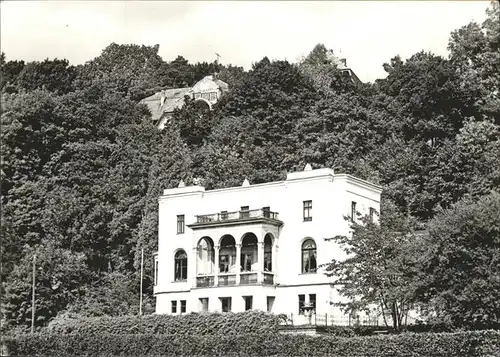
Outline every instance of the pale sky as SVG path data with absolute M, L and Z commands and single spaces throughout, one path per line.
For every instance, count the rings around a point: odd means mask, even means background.
M 302 1 L 215 1 L 19 1 L 7 0 L 0 3 L 1 18 L 0 47 L 9 60 L 21 59 L 27 61 L 60 58 L 66 58 L 73 64 L 81 64 L 98 56 L 104 48 L 113 42 L 121 44 L 160 45 L 159 53 L 165 61 L 170 61 L 180 54 L 191 62 L 216 60 L 215 52 L 221 54 L 221 63 L 238 65 L 249 69 L 251 64 L 267 56 L 271 59 L 285 59 L 292 62 L 309 53 L 317 43 L 322 43 L 340 57 L 346 58 L 348 64 L 363 82 L 385 77 L 382 65 L 398 54 L 404 59 L 421 50 L 446 56 L 450 32 L 473 21 L 484 22 L 489 1 Z

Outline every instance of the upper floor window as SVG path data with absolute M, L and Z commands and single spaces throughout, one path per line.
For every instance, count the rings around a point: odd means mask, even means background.
M 183 234 L 185 230 L 185 216 L 183 215 L 177 215 L 177 234 Z
M 312 221 L 312 201 L 310 200 L 306 201 L 303 201 L 303 220 L 306 221 Z
M 241 206 L 240 214 L 241 218 L 249 218 L 250 214 L 249 210 L 249 206 Z
M 187 256 L 184 250 L 179 250 L 175 255 L 175 273 L 174 280 L 176 281 L 180 281 L 187 280 Z
M 314 240 L 309 238 L 304 241 L 302 245 L 302 273 L 312 273 L 316 272 L 317 268 L 317 261 L 316 257 L 317 253 L 316 246 Z
M 354 221 L 355 221 L 356 217 L 356 203 L 357 202 L 353 201 L 351 203 L 351 220 Z

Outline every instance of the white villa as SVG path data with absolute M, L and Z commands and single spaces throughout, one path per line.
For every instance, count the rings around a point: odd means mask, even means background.
M 147 106 L 151 113 L 153 122 L 160 130 L 164 128 L 165 124 L 171 119 L 174 110 L 183 107 L 185 100 L 185 95 L 194 100 L 199 105 L 204 106 L 209 109 L 220 99 L 223 94 L 228 91 L 228 84 L 218 79 L 213 75 L 209 75 L 200 80 L 192 87 L 166 89 L 156 93 L 150 97 L 144 98 L 141 102 Z
M 345 256 L 331 238 L 337 235 L 349 234 L 349 224 L 343 216 L 356 217 L 356 212 L 373 216 L 374 211 L 379 211 L 381 187 L 347 174 L 334 174 L 333 170 L 326 168 L 312 170 L 308 164 L 304 171 L 288 173 L 286 180 L 252 185 L 247 180 L 239 187 L 210 190 L 198 185 L 166 189 L 159 199 L 159 231 L 158 252 L 155 258 L 155 278 L 156 314 L 178 314 L 203 311 L 238 312 L 252 309 L 303 316 L 305 310 L 312 310 L 312 314 L 334 316 L 339 319 L 347 318 L 339 309 L 330 303 L 342 301 L 321 266 L 335 258 L 340 259 Z

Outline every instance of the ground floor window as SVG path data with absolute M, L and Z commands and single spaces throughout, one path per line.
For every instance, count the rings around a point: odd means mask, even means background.
M 231 310 L 231 297 L 222 297 L 224 298 L 220 298 L 221 304 L 221 308 L 222 312 L 230 312 Z
M 177 314 L 177 301 L 173 300 L 172 302 L 171 300 L 171 313 L 175 314 L 176 312 Z
M 312 311 L 315 312 L 316 310 L 316 294 L 309 294 L 309 303 L 312 308 Z
M 251 296 L 243 296 L 245 303 L 245 311 L 253 310 L 252 309 L 253 301 L 253 297 Z
M 186 313 L 186 300 L 181 300 L 180 303 L 180 312 L 182 313 Z
M 276 298 L 272 296 L 268 296 L 267 299 L 267 310 L 268 312 L 272 312 L 273 310 L 274 303 L 275 299 Z
M 298 295 L 299 305 L 299 314 L 304 314 L 305 297 L 305 295 L 304 294 L 300 294 Z
M 209 298 L 201 298 L 199 299 L 200 303 L 200 310 L 203 311 L 208 311 L 209 302 Z

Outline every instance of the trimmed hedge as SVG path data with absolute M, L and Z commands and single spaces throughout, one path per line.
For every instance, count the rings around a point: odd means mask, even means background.
M 4 343 L 10 355 L 89 355 L 112 356 L 120 355 L 151 356 L 256 356 L 322 356 L 343 357 L 348 356 L 407 357 L 447 357 L 452 356 L 485 357 L 500 356 L 500 332 L 491 330 L 450 333 L 424 333 L 418 334 L 410 333 L 395 335 L 343 338 L 335 337 L 276 334 L 244 334 L 240 335 L 226 334 L 197 336 L 145 334 L 125 335 L 102 334 L 104 335 L 76 334 L 61 335 L 57 334 L 42 334 L 11 336 L 4 338 Z
M 181 315 L 148 315 L 143 317 L 135 316 L 111 317 L 100 317 L 70 318 L 54 321 L 46 328 L 50 333 L 67 334 L 71 333 L 86 334 L 137 334 L 192 335 L 216 335 L 221 331 L 233 335 L 251 333 L 277 333 L 283 317 L 269 313 L 256 311 L 249 311 L 240 313 L 192 313 Z

